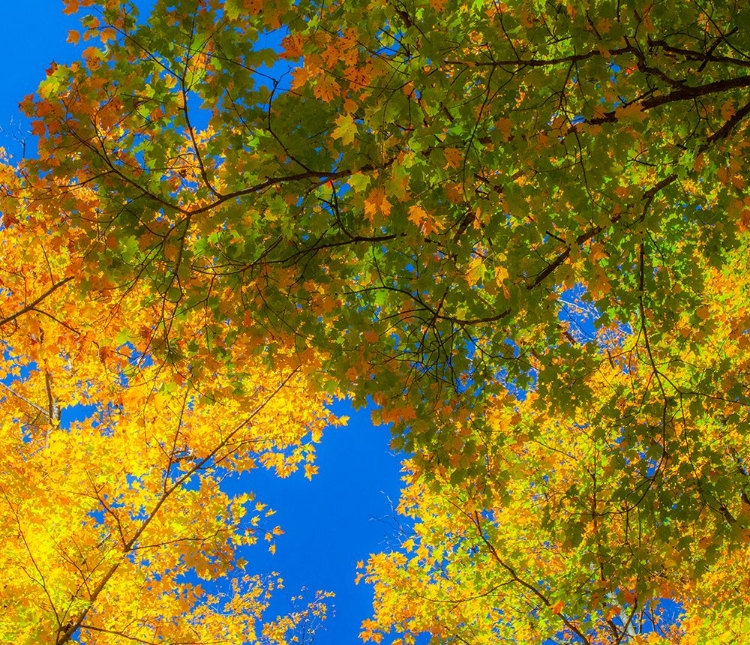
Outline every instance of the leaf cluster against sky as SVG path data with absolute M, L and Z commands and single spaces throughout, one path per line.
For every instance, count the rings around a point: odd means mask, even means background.
M 37 93 L 22 104 L 39 139 L 38 158 L 4 168 L 4 245 L 8 270 L 2 319 L 16 406 L 6 434 L 17 469 L 39 461 L 37 477 L 61 440 L 113 446 L 99 479 L 88 463 L 70 462 L 70 483 L 86 503 L 58 546 L 23 541 L 36 522 L 20 511 L 43 493 L 8 482 L 7 527 L 18 525 L 11 565 L 25 571 L 29 613 L 12 623 L 55 634 L 53 640 L 180 639 L 187 624 L 202 638 L 250 639 L 251 632 L 282 643 L 305 619 L 324 615 L 318 600 L 290 623 L 264 622 L 262 596 L 274 583 L 237 577 L 233 544 L 257 538 L 251 514 L 234 511 L 211 481 L 261 463 L 284 475 L 298 466 L 313 474 L 312 445 L 330 416 L 325 405 L 336 395 L 374 406 L 374 421 L 393 424 L 393 446 L 411 455 L 400 509 L 411 521 L 400 547 L 371 557 L 360 573 L 376 592 L 372 618 L 362 625 L 365 641 L 413 643 L 421 633 L 446 643 L 542 642 L 741 642 L 748 637 L 744 616 L 750 503 L 747 478 L 747 224 L 745 129 L 750 106 L 750 15 L 742 3 L 606 2 L 284 2 L 197 0 L 158 1 L 147 15 L 125 0 L 67 2 L 83 25 L 69 40 L 85 44 L 79 61 L 51 67 Z M 175 593 L 156 584 L 170 574 L 184 592 L 168 615 L 134 618 L 107 609 L 105 590 L 142 585 L 157 603 Z M 91 391 L 101 418 L 61 434 L 55 423 L 57 382 L 70 398 Z M 181 576 L 187 571 L 246 584 L 224 608 L 203 601 Z M 194 516 L 180 524 L 168 507 L 181 495 L 195 497 Z M 98 564 L 89 570 L 69 553 L 85 533 Z M 154 530 L 156 579 L 135 555 Z M 145 473 L 118 453 L 118 440 L 132 448 L 139 435 Z M 215 531 L 199 515 L 211 503 L 223 505 Z M 257 47 L 262 35 L 282 30 L 281 50 Z M 280 60 L 292 65 L 289 75 L 274 81 L 266 73 Z M 678 622 L 663 615 L 664 606 L 680 610 Z M 577 308 L 593 318 L 582 332 Z

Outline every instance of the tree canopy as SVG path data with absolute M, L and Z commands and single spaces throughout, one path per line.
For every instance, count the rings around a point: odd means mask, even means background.
M 179 587 L 184 565 L 222 576 L 234 567 L 231 547 L 247 501 L 224 498 L 215 477 L 263 463 L 284 473 L 311 458 L 310 441 L 332 417 L 324 407 L 333 395 L 373 404 L 375 421 L 394 424 L 393 446 L 410 455 L 400 510 L 413 520 L 399 550 L 372 556 L 361 574 L 375 589 L 374 617 L 363 625 L 364 640 L 411 643 L 424 631 L 440 643 L 557 642 L 606 643 L 647 642 L 742 642 L 748 638 L 746 598 L 750 533 L 747 349 L 750 325 L 746 132 L 750 107 L 750 9 L 742 2 L 600 1 L 368 1 L 158 0 L 147 16 L 128 0 L 68 0 L 66 12 L 81 12 L 82 60 L 50 68 L 37 93 L 22 104 L 39 139 L 37 158 L 4 167 L 2 331 L 6 346 L 4 527 L 15 543 L 7 565 L 23 568 L 27 608 L 5 621 L 58 644 L 74 637 L 91 642 L 181 642 L 155 614 L 126 635 L 116 595 L 145 584 L 155 598 Z M 176 591 L 174 614 L 201 628 L 230 614 L 247 641 L 261 612 L 258 580 L 236 586 L 238 608 L 212 614 L 213 603 Z M 69 522 L 28 511 L 37 500 L 66 490 L 78 500 Z M 64 430 L 55 415 L 61 404 L 95 404 L 91 421 Z M 159 544 L 148 562 L 159 561 L 163 588 L 144 578 L 136 548 Z M 167 526 L 158 528 L 171 503 L 184 511 Z M 58 482 L 43 463 L 64 462 Z M 190 525 L 189 556 L 179 549 Z M 198 639 L 221 638 L 207 626 Z

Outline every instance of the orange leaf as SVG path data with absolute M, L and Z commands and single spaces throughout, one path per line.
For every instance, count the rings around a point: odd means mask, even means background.
M 460 150 L 456 148 L 445 148 L 444 153 L 447 163 L 445 167 L 447 168 L 449 167 L 454 169 L 459 167 L 462 162 L 462 154 Z
M 408 220 L 412 222 L 415 226 L 420 227 L 424 219 L 426 219 L 427 215 L 426 211 L 422 207 L 418 205 L 412 205 L 409 210 Z
M 313 92 L 316 97 L 327 103 L 331 102 L 340 92 L 340 88 L 334 79 L 329 76 L 324 76 L 313 86 Z
M 636 103 L 632 103 L 624 107 L 617 108 L 615 112 L 615 118 L 619 120 L 624 119 L 639 122 L 643 121 L 647 116 L 640 104 Z

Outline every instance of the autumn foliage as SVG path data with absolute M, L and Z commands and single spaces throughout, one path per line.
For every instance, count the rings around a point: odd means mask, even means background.
M 328 397 L 314 393 L 294 363 L 274 370 L 253 363 L 231 372 L 208 356 L 200 360 L 213 376 L 201 384 L 173 365 L 151 359 L 152 329 L 161 312 L 143 306 L 141 289 L 115 290 L 93 266 L 86 287 L 81 289 L 82 263 L 70 255 L 75 233 L 62 222 L 52 226 L 31 211 L 7 211 L 1 247 L 4 261 L 2 323 L 3 338 L 1 512 L 5 606 L 0 628 L 4 643 L 119 642 L 211 642 L 242 637 L 284 644 L 304 615 L 325 613 L 321 598 L 291 617 L 261 621 L 271 593 L 282 581 L 246 573 L 238 550 L 258 542 L 271 544 L 281 530 L 270 518 L 272 511 L 250 493 L 228 496 L 222 480 L 263 465 L 283 476 L 301 466 L 311 468 L 315 445 L 326 425 L 337 422 L 325 408 Z M 237 342 L 224 356 L 243 356 L 248 348 Z M 66 422 L 66 413 L 82 412 L 85 421 Z M 13 185 L 15 199 L 22 199 L 23 189 Z
M 148 16 L 127 0 L 68 0 L 66 12 L 81 14 L 81 27 L 68 40 L 85 45 L 79 62 L 51 67 L 36 93 L 22 103 L 39 143 L 36 158 L 2 166 L 2 454 L 0 516 L 8 584 L 0 634 L 8 642 L 156 643 L 292 642 L 299 624 L 325 615 L 324 597 L 275 622 L 262 615 L 278 582 L 245 573 L 239 550 L 280 531 L 252 495 L 229 496 L 221 479 L 262 466 L 284 476 L 300 466 L 313 475 L 314 445 L 334 418 L 326 407 L 335 395 L 373 404 L 375 421 L 393 424 L 393 446 L 407 456 L 400 512 L 411 518 L 398 550 L 372 556 L 359 575 L 375 589 L 375 606 L 360 635 L 366 641 L 411 644 L 425 632 L 437 643 L 750 643 L 747 604 L 750 515 L 748 385 L 750 200 L 745 196 L 750 77 L 750 9 L 741 3 L 530 1 L 352 1 L 158 0 Z M 84 422 L 65 423 L 65 411 L 81 404 L 91 411 Z

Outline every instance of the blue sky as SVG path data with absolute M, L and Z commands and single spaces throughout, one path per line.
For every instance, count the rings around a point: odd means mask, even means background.
M 76 18 L 62 15 L 62 0 L 24 0 L 4 2 L 0 22 L 0 37 L 4 45 L 6 60 L 0 100 L 0 145 L 17 158 L 21 152 L 21 147 L 16 139 L 21 138 L 28 129 L 20 116 L 17 105 L 25 96 L 34 91 L 39 82 L 43 79 L 51 61 L 62 62 L 73 60 L 75 51 L 65 42 L 69 30 L 77 28 Z M 31 138 L 27 135 L 27 146 Z
M 308 482 L 301 473 L 284 481 L 260 470 L 235 482 L 255 493 L 258 499 L 278 511 L 275 517 L 286 533 L 277 540 L 277 555 L 271 556 L 262 544 L 248 552 L 249 572 L 278 571 L 285 580 L 287 596 L 297 595 L 303 586 L 313 594 L 317 589 L 335 592 L 334 613 L 316 636 L 314 645 L 348 645 L 358 643 L 359 623 L 370 615 L 372 594 L 367 585 L 354 586 L 357 561 L 366 560 L 369 554 L 386 549 L 396 538 L 393 504 L 397 504 L 400 479 L 400 458 L 388 451 L 389 433 L 386 427 L 372 427 L 368 412 L 355 413 L 342 403 L 335 406 L 335 411 L 352 417 L 347 427 L 329 430 L 318 450 L 320 473 Z M 6 54 L 6 63 L 0 107 L 0 144 L 17 159 L 23 151 L 18 139 L 26 138 L 27 154 L 33 156 L 33 140 L 17 106 L 24 96 L 33 92 L 52 61 L 63 63 L 76 59 L 76 49 L 66 43 L 68 31 L 78 27 L 76 17 L 62 15 L 62 0 L 21 0 L 4 2 L 0 33 Z M 280 595 L 275 606 L 282 613 L 288 607 Z
M 340 404 L 333 409 L 351 416 L 349 426 L 328 430 L 318 448 L 319 473 L 309 482 L 299 474 L 286 480 L 279 480 L 267 472 L 252 473 L 247 479 L 250 488 L 258 493 L 259 499 L 278 511 L 274 517 L 286 532 L 278 541 L 276 556 L 260 559 L 280 571 L 285 579 L 288 591 L 295 592 L 303 585 L 312 591 L 319 589 L 335 591 L 335 616 L 327 621 L 326 631 L 316 635 L 315 645 L 346 645 L 358 643 L 359 623 L 371 614 L 372 591 L 365 583 L 354 586 L 357 561 L 366 560 L 369 554 L 394 546 L 397 533 L 394 507 L 397 503 L 400 478 L 400 460 L 388 450 L 389 432 L 385 427 L 372 427 L 367 411 L 355 412 Z

